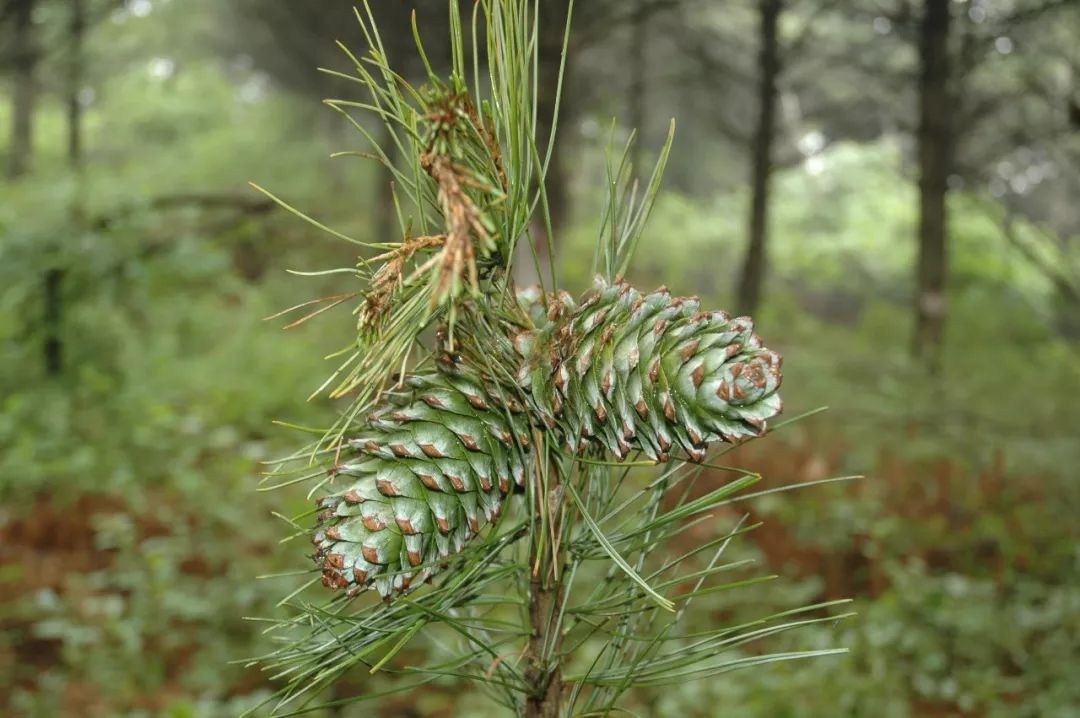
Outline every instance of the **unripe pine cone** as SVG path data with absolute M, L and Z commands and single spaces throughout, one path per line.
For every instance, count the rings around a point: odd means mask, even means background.
M 696 298 L 673 298 L 665 288 L 643 296 L 620 279 L 611 285 L 600 279 L 579 304 L 564 293 L 549 298 L 545 309 L 537 292 L 524 292 L 518 297 L 537 327 L 513 338 L 521 360 L 518 382 L 527 392 L 529 407 L 519 406 L 502 387 L 470 379 L 450 362 L 441 363 L 442 370 L 408 378 L 411 394 L 391 398 L 371 418 L 362 433 L 347 443 L 352 456 L 330 470 L 347 483 L 342 490 L 319 500 L 320 514 L 314 542 L 325 585 L 355 594 L 372 584 L 384 598 L 404 592 L 432 575 L 486 525 L 497 520 L 506 494 L 524 486 L 530 464 L 529 432 L 535 425 L 553 433 L 574 452 L 604 448 L 620 459 L 637 450 L 657 461 L 667 461 L 677 446 L 695 460 L 703 460 L 710 441 L 734 442 L 765 433 L 767 420 L 779 413 L 780 356 L 762 347 L 749 318 L 731 318 L 723 312 L 701 312 Z
M 733 442 L 765 434 L 768 420 L 783 410 L 778 391 L 781 381 L 781 356 L 763 347 L 748 317 L 733 318 L 721 311 L 701 311 L 697 298 L 673 298 L 665 287 L 643 296 L 620 278 L 611 284 L 598 277 L 592 290 L 578 303 L 563 292 L 550 298 L 538 329 L 517 335 L 514 344 L 524 360 L 517 379 L 529 391 L 534 409 L 548 427 L 559 428 L 570 451 L 581 452 L 598 443 L 620 460 L 636 449 L 655 461 L 668 461 L 673 446 L 681 447 L 693 460 L 704 460 L 708 444 L 719 440 Z M 539 299 L 534 290 L 518 297 L 536 318 Z
M 494 522 L 502 512 L 502 499 L 516 487 L 524 488 L 529 444 L 529 426 L 516 403 L 490 394 L 465 377 L 439 373 L 409 377 L 410 395 L 388 403 L 371 416 L 363 432 L 348 442 L 350 458 L 329 470 L 344 486 L 343 490 L 319 499 L 318 526 L 313 538 L 324 585 L 332 589 L 346 589 L 353 594 L 372 584 L 385 599 L 427 579 L 453 554 L 459 552 L 486 524 Z

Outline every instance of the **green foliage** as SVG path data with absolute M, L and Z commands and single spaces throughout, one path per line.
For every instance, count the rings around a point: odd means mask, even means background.
M 785 356 L 785 403 L 796 412 L 824 404 L 849 420 L 826 436 L 819 425 L 775 441 L 787 444 L 794 463 L 759 466 L 771 480 L 785 482 L 819 471 L 866 471 L 868 478 L 854 495 L 825 490 L 796 502 L 758 503 L 766 527 L 784 526 L 801 548 L 786 553 L 791 571 L 801 550 L 819 558 L 814 573 L 839 560 L 860 618 L 840 628 L 838 640 L 852 648 L 851 657 L 818 668 L 746 673 L 739 681 L 692 686 L 656 706 L 703 716 L 699 706 L 735 701 L 750 715 L 814 716 L 831 714 L 916 716 L 933 705 L 994 715 L 1068 715 L 1077 697 L 1059 669 L 1079 663 L 1070 612 L 1078 578 L 1072 517 L 1080 503 L 1072 468 L 1080 459 L 1070 428 L 1080 421 L 1074 396 L 1080 391 L 1075 344 L 1057 335 L 1051 322 L 1057 302 L 1051 281 L 1014 249 L 977 197 L 954 196 L 955 280 L 951 286 L 949 325 L 941 376 L 931 381 L 899 351 L 908 339 L 907 288 L 911 222 L 910 193 L 895 164 L 879 160 L 890 148 L 838 148 L 826 154 L 826 168 L 840 162 L 842 171 L 809 176 L 802 167 L 780 176 L 775 241 L 776 288 L 759 320 Z M 706 246 L 720 267 L 738 255 L 734 197 L 714 208 L 669 195 L 660 202 L 640 253 L 656 282 L 694 276 L 704 300 L 724 294 L 714 276 L 694 272 Z M 824 590 L 818 579 L 806 578 L 801 589 L 817 597 Z M 823 631 L 815 639 L 823 644 L 832 634 Z M 880 188 L 866 195 L 856 187 Z M 798 706 L 784 696 L 799 694 Z
M 244 195 L 252 178 L 360 242 L 384 242 L 367 198 L 381 180 L 362 162 L 317 159 L 342 145 L 340 115 L 295 102 L 247 64 L 207 59 L 221 26 L 215 1 L 154 0 L 149 16 L 101 21 L 88 42 L 87 168 L 80 183 L 66 171 L 59 55 L 45 66 L 33 176 L 0 192 L 0 713 L 36 716 L 236 716 L 284 684 L 236 661 L 277 647 L 250 616 L 286 616 L 275 604 L 296 578 L 254 579 L 255 574 L 292 570 L 305 550 L 286 542 L 269 511 L 302 515 L 310 506 L 299 489 L 271 495 L 251 493 L 261 462 L 293 449 L 295 435 L 269 425 L 269 418 L 316 427 L 345 405 L 321 398 L 301 403 L 337 365 L 317 355 L 337 351 L 356 323 L 330 312 L 283 342 L 278 323 L 258 321 L 281 308 L 340 290 L 342 277 L 284 278 L 279 268 L 354 267 L 354 247 L 314 240 L 289 217 L 193 206 L 157 208 L 152 200 L 169 194 Z M 819 623 L 767 637 L 768 650 L 782 653 L 851 647 L 848 657 L 775 664 L 722 677 L 621 692 L 618 704 L 640 715 L 712 716 L 718 704 L 746 716 L 911 716 L 966 711 L 989 716 L 1071 716 L 1075 710 L 1080 575 L 1075 556 L 1078 373 L 1075 348 L 1052 325 L 1076 311 L 1002 234 L 1003 208 L 973 194 L 952 195 L 953 278 L 943 375 L 929 382 L 905 360 L 915 188 L 894 140 L 832 145 L 813 162 L 776 175 L 774 289 L 757 324 L 786 361 L 785 401 L 792 416 L 827 403 L 832 409 L 776 434 L 759 453 L 722 459 L 763 474 L 668 475 L 639 466 L 602 502 L 610 467 L 581 463 L 577 496 L 594 523 L 573 536 L 578 585 L 602 613 L 624 612 L 653 644 L 627 639 L 616 617 L 571 613 L 580 655 L 596 655 L 618 634 L 623 645 L 601 655 L 594 708 L 612 701 L 632 656 L 654 676 L 677 675 L 696 634 L 756 621 L 789 609 L 852 595 L 857 620 Z M 361 667 L 315 698 L 320 702 L 373 696 L 337 714 L 493 716 L 506 692 L 465 691 L 464 677 L 521 675 L 515 652 L 488 648 L 521 643 L 521 595 L 506 599 L 505 584 L 525 591 L 524 545 L 505 546 L 525 525 L 523 512 L 510 511 L 469 561 L 477 568 L 445 591 L 430 587 L 388 610 L 401 631 L 385 642 L 354 617 L 343 629 L 369 641 L 371 664 L 394 654 L 375 674 Z M 619 270 L 609 249 L 638 245 L 629 276 L 642 290 L 663 282 L 702 296 L 702 306 L 723 306 L 737 266 L 746 198 L 739 186 L 741 154 L 702 131 L 709 112 L 691 112 L 682 123 L 671 166 L 694 195 L 663 193 L 639 238 L 602 245 L 597 269 Z M 576 293 L 589 285 L 596 238 L 642 224 L 598 218 L 614 187 L 627 207 L 630 169 L 587 139 L 572 160 L 581 216 L 560 239 L 559 285 Z M 690 488 L 687 504 L 713 516 L 670 538 L 688 558 L 686 582 L 666 586 L 663 556 L 646 557 L 633 523 L 653 510 L 664 482 Z M 63 266 L 65 375 L 49 379 L 42 368 L 42 273 Z M 1031 43 L 981 66 L 977 80 L 991 90 L 1007 63 L 1009 88 L 1024 89 L 1025 46 L 1050 52 L 1069 23 L 1029 26 Z M 645 593 L 608 580 L 614 553 L 662 594 L 737 583 L 737 590 L 696 596 L 678 622 Z M 1015 231 L 1054 267 L 1074 267 L 1076 244 L 1018 218 Z M 857 471 L 868 480 L 800 492 L 795 499 L 761 495 L 748 507 L 728 486 L 750 493 Z M 693 92 L 668 77 L 673 65 L 653 53 L 651 85 L 663 98 L 720 97 L 733 109 L 743 105 L 728 92 Z M 823 82 L 840 86 L 843 107 L 891 92 L 829 68 Z M 715 668 L 757 654 L 757 643 L 733 648 L 699 643 Z M 832 19 L 823 26 L 831 53 L 850 40 L 852 24 Z M 461 666 L 458 640 L 487 627 L 473 665 Z M 609 46 L 578 61 L 578 68 L 619 67 Z M 475 589 L 480 608 L 449 607 L 447 596 L 462 587 Z M 1028 201 L 1072 207 L 1045 188 L 1027 195 Z M 784 577 L 757 585 L 752 561 Z M 1010 108 L 1051 107 L 1041 92 Z M 405 697 L 374 695 L 425 680 Z M 293 599 L 315 605 L 325 599 L 320 588 Z M 61 19 L 63 3 L 51 3 L 44 25 Z M 741 31 L 732 12 L 720 19 L 733 36 Z M 661 503 L 657 516 L 689 510 Z M 584 660 L 568 669 L 578 677 L 591 668 Z M 668 118 L 654 117 L 655 140 Z M 71 216 L 80 203 L 89 224 Z M 802 619 L 778 616 L 769 627 Z
M 409 677 L 389 691 L 405 691 L 447 675 L 469 681 L 519 716 L 618 711 L 627 691 L 698 680 L 739 668 L 844 652 L 834 648 L 766 653 L 745 648 L 776 634 L 837 620 L 829 610 L 843 600 L 781 611 L 722 628 L 688 632 L 684 620 L 704 597 L 759 582 L 722 557 L 746 516 L 727 533 L 687 552 L 672 545 L 676 538 L 732 502 L 759 477 L 746 471 L 697 498 L 690 491 L 710 456 L 709 444 L 760 436 L 779 409 L 780 357 L 763 347 L 749 320 L 701 310 L 696 298 L 672 298 L 667 290 L 643 296 L 613 274 L 627 269 L 651 209 L 668 148 L 640 200 L 625 159 L 608 169 L 608 199 L 593 264 L 608 273 L 580 303 L 542 287 L 517 294 L 510 279 L 517 238 L 528 238 L 532 211 L 545 208 L 545 164 L 536 153 L 534 75 L 537 32 L 529 3 L 492 1 L 475 6 L 472 35 L 488 39 L 485 54 L 474 44 L 471 58 L 477 83 L 481 64 L 489 67 L 491 100 L 471 97 L 465 83 L 466 53 L 457 3 L 451 2 L 452 75 L 447 83 L 433 76 L 418 92 L 389 67 L 373 20 L 358 13 L 370 46 L 367 65 L 353 56 L 358 81 L 372 92 L 373 104 L 329 102 L 369 110 L 381 118 L 400 153 L 397 164 L 361 124 L 353 122 L 404 188 L 408 203 L 398 207 L 403 239 L 354 272 L 365 285 L 358 293 L 333 295 L 327 308 L 358 297 L 358 340 L 342 367 L 349 375 L 331 395 L 356 393 L 348 412 L 320 440 L 281 462 L 269 480 L 277 489 L 308 481 L 319 512 L 313 540 L 323 585 L 346 594 L 328 602 L 309 603 L 302 584 L 284 600 L 296 606 L 297 616 L 271 625 L 281 647 L 259 659 L 269 672 L 286 680 L 272 707 L 273 714 L 300 715 L 360 665 Z M 398 655 L 417 637 L 442 624 L 458 634 L 449 655 L 421 666 L 399 665 Z M 670 464 L 642 489 L 611 458 L 632 465 Z M 525 495 L 508 521 L 498 521 L 511 491 Z M 350 240 L 270 195 L 276 202 L 338 239 Z M 374 585 L 384 604 L 365 602 L 364 589 Z M 335 702 L 340 705 L 384 696 L 378 691 Z M 301 536 L 308 511 L 289 520 Z M 471 543 L 485 522 L 493 524 L 485 540 Z M 433 343 L 424 331 L 438 321 Z M 436 578 L 431 591 L 414 584 Z M 535 275 L 544 276 L 534 248 Z M 527 560 L 517 542 L 528 538 Z
M 82 715 L 236 716 L 265 690 L 236 659 L 266 648 L 258 626 L 243 617 L 272 614 L 278 597 L 272 582 L 257 582 L 254 574 L 274 571 L 278 530 L 266 520 L 272 505 L 250 491 L 262 462 L 286 449 L 267 417 L 304 422 L 315 412 L 269 387 L 304 386 L 324 365 L 308 351 L 278 346 L 278 327 L 259 319 L 296 300 L 300 288 L 279 273 L 261 276 L 271 250 L 293 264 L 328 261 L 334 251 L 297 245 L 283 224 L 255 213 L 239 194 L 252 166 L 262 166 L 301 196 L 318 196 L 327 185 L 320 172 L 295 172 L 295 157 L 320 150 L 320 137 L 299 139 L 283 119 L 300 117 L 280 94 L 254 98 L 210 61 L 187 63 L 171 81 L 130 60 L 124 43 L 110 57 L 122 60 L 107 82 L 106 99 L 87 108 L 87 136 L 91 162 L 80 178 L 62 169 L 62 110 L 48 100 L 38 112 L 36 174 L 0 189 L 0 541 L 4 546 L 1 582 L 0 711 L 29 716 Z M 66 364 L 62 376 L 45 375 L 42 276 L 52 267 L 63 271 L 59 334 Z M 107 21 L 97 39 L 131 38 Z M 163 11 L 141 42 L 176 19 Z

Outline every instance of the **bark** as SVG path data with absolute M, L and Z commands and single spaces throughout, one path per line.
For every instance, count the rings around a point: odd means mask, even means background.
M 530 583 L 529 617 L 533 630 L 528 646 L 529 654 L 535 664 L 526 671 L 526 678 L 530 681 L 531 690 L 526 699 L 525 718 L 559 718 L 563 688 L 561 667 L 557 661 L 545 666 L 540 659 L 545 646 L 551 641 L 557 641 L 559 637 L 550 635 L 552 631 L 552 617 L 559 614 L 563 598 L 558 586 L 546 586 L 544 580 L 534 576 Z
M 760 304 L 767 263 L 768 220 L 770 183 L 773 166 L 772 156 L 775 137 L 776 111 L 778 91 L 777 82 L 780 71 L 780 52 L 778 36 L 778 24 L 782 9 L 782 0 L 761 0 L 759 21 L 759 71 L 757 92 L 758 116 L 751 151 L 751 199 L 748 243 L 738 287 L 737 304 L 739 312 L 745 314 L 754 313 Z
M 13 87 L 11 103 L 12 125 L 6 171 L 8 179 L 16 179 L 29 172 L 33 141 L 33 119 L 37 92 L 35 72 L 39 57 L 34 35 L 33 16 L 36 0 L 11 0 L 10 11 L 13 17 L 13 46 L 11 51 L 13 74 Z
M 525 675 L 530 688 L 525 700 L 524 718 L 560 718 L 564 685 L 561 667 L 562 628 L 559 620 L 565 598 L 562 580 L 565 557 L 560 546 L 564 520 L 563 491 L 558 470 L 554 468 L 548 475 L 548 481 L 537 471 L 532 506 L 534 525 L 530 539 L 528 612 L 531 631 L 526 654 L 529 663 Z
M 953 139 L 950 118 L 950 60 L 948 50 L 951 19 L 948 0 L 926 0 L 920 26 L 919 119 L 917 135 L 919 175 L 919 201 L 918 252 L 915 305 L 914 355 L 932 370 L 937 368 L 945 320 L 945 297 L 947 270 L 947 184 L 953 150 Z

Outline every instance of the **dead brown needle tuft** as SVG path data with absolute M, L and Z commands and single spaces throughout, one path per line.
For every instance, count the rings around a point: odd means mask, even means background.
M 421 165 L 436 182 L 439 188 L 439 200 L 446 222 L 446 241 L 438 257 L 440 267 L 433 302 L 447 295 L 459 277 L 466 275 L 471 288 L 478 289 L 478 276 L 476 264 L 476 250 L 470 234 L 474 232 L 481 243 L 487 243 L 489 236 L 481 220 L 481 212 L 465 190 L 465 186 L 477 186 L 447 156 L 427 153 L 421 157 Z
M 384 262 L 372 278 L 360 315 L 361 323 L 367 325 L 374 323 L 384 316 L 390 304 L 390 299 L 394 292 L 404 284 L 403 276 L 407 263 L 417 253 L 428 248 L 441 246 L 446 243 L 446 235 L 430 235 L 413 238 L 406 234 L 405 240 L 396 248 L 374 258 L 374 262 Z M 425 265 L 416 271 L 413 276 L 421 273 L 432 263 L 430 259 Z

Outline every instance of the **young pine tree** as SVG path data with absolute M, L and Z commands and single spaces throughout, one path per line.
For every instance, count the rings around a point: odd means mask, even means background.
M 550 230 L 544 181 L 553 138 L 536 137 L 536 127 L 558 125 L 537 117 L 536 0 L 480 0 L 467 17 L 450 1 L 450 75 L 436 75 L 414 26 L 417 49 L 428 76 L 420 88 L 393 71 L 369 11 L 356 14 L 371 49 L 364 58 L 350 54 L 364 101 L 327 100 L 373 144 L 370 154 L 394 175 L 400 232 L 364 247 L 354 272 L 359 290 L 327 299 L 311 315 L 354 301 L 358 331 L 341 354 L 347 358 L 319 390 L 352 401 L 331 428 L 272 472 L 278 486 L 310 481 L 315 514 L 295 517 L 290 523 L 314 543 L 315 580 L 334 593 L 324 602 L 304 600 L 310 581 L 289 596 L 297 615 L 273 626 L 282 646 L 260 660 L 281 683 L 273 708 L 280 716 L 300 712 L 353 669 L 396 674 L 390 690 L 406 690 L 434 680 L 468 679 L 518 716 L 608 715 L 630 690 L 707 677 L 738 667 L 835 652 L 739 653 L 739 645 L 798 626 L 833 619 L 820 605 L 767 617 L 743 627 L 714 627 L 688 635 L 689 609 L 739 581 L 723 578 L 734 567 L 723 555 L 744 522 L 688 551 L 670 542 L 722 506 L 748 498 L 757 474 L 729 469 L 730 481 L 694 492 L 700 470 L 727 447 L 764 434 L 780 410 L 781 360 L 753 332 L 753 324 L 662 289 L 644 294 L 623 280 L 656 193 L 671 138 L 643 192 L 630 179 L 629 144 L 608 178 L 610 191 L 593 260 L 595 287 L 577 300 L 558 289 L 554 264 L 532 268 L 541 284 L 528 288 L 514 286 L 513 258 L 537 255 L 533 230 Z M 424 634 L 432 638 L 426 666 L 399 659 L 401 649 Z M 376 143 L 357 111 L 380 118 L 394 152 Z M 386 692 L 373 691 L 341 701 L 377 698 Z

